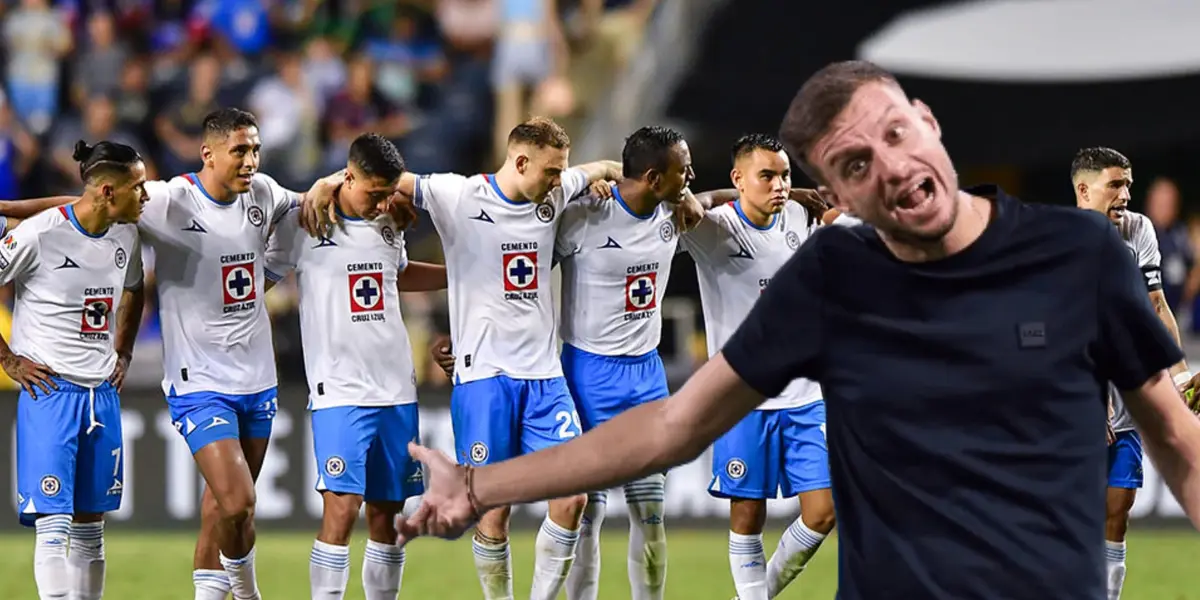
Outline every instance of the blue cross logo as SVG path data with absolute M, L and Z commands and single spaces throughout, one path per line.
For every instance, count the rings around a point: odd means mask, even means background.
M 248 295 L 248 289 L 253 283 L 247 274 L 245 267 L 237 267 L 230 272 L 230 276 L 227 280 L 227 286 L 234 297 L 239 299 Z
M 531 278 L 534 271 L 532 267 L 523 256 L 519 256 L 510 262 L 509 277 L 517 286 L 522 287 L 527 285 L 527 278 Z
M 354 294 L 359 305 L 364 308 L 372 308 L 376 303 L 376 299 L 379 295 L 379 291 L 376 286 L 374 280 L 370 277 L 363 277 L 358 280 Z
M 648 282 L 648 277 L 641 277 L 636 280 L 635 286 L 631 288 L 629 293 L 633 300 L 634 305 L 638 307 L 644 307 L 649 303 L 649 299 L 654 293 L 653 287 Z
M 92 329 L 99 329 L 105 326 L 108 309 L 107 305 L 99 301 L 88 304 L 85 308 L 84 315 Z

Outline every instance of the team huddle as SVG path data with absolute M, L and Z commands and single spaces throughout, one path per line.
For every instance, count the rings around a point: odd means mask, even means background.
M 120 507 L 123 479 L 119 393 L 131 358 L 144 303 L 142 247 L 152 250 L 164 341 L 162 386 L 171 415 L 206 481 L 192 576 L 196 600 L 256 600 L 254 483 L 263 464 L 277 403 L 275 357 L 263 294 L 291 272 L 297 277 L 316 466 L 325 513 L 309 559 L 312 598 L 342 598 L 348 585 L 351 533 L 364 503 L 368 532 L 361 579 L 367 600 L 398 597 L 406 551 L 395 523 L 407 500 L 424 493 L 421 467 L 409 456 L 408 443 L 419 439 L 416 376 L 398 292 L 448 289 L 451 338 L 433 351 L 454 382 L 451 405 L 457 461 L 485 465 L 563 443 L 631 408 L 670 395 L 660 356 L 661 305 L 675 254 L 686 250 L 697 264 L 709 356 L 721 351 L 777 272 L 819 226 L 860 226 L 853 217 L 826 210 L 812 191 L 791 188 L 791 162 L 781 143 L 767 135 L 744 135 L 731 150 L 733 188 L 693 194 L 691 155 L 683 136 L 665 127 L 645 127 L 628 136 L 620 160 L 568 166 L 570 139 L 555 122 L 535 117 L 511 130 L 505 163 L 492 175 L 409 174 L 397 149 L 380 135 L 364 134 L 349 149 L 346 168 L 298 194 L 258 171 L 261 142 L 253 115 L 223 108 L 204 119 L 203 169 L 165 181 L 147 181 L 143 161 L 131 147 L 109 142 L 77 145 L 83 195 L 0 204 L 5 235 L 0 245 L 0 284 L 16 284 L 12 340 L 0 340 L 0 365 L 21 386 L 17 423 L 19 517 L 36 530 L 34 568 L 40 598 L 100 599 L 104 590 L 104 514 Z M 773 599 L 802 572 L 835 524 L 822 390 L 816 382 L 798 378 L 715 442 L 709 494 L 730 501 L 729 561 L 739 600 Z M 532 599 L 597 599 L 606 492 L 552 499 L 536 539 Z M 1126 210 L 1132 176 L 1129 160 L 1110 149 L 1083 149 L 1071 169 L 1079 207 L 1107 213 L 1139 261 L 1151 299 L 1177 339 L 1174 320 L 1161 297 L 1157 244 L 1146 218 Z M 662 599 L 666 584 L 665 472 L 623 486 L 630 517 L 629 592 L 635 600 Z M 1108 528 L 1109 598 L 1118 598 L 1124 577 L 1125 526 L 1141 476 L 1141 440 L 1114 393 L 1109 467 Z M 473 533 L 474 561 L 485 599 L 514 598 L 507 507 L 484 513 Z M 403 235 L 416 209 L 427 212 L 444 246 L 445 266 L 409 261 Z M 768 561 L 762 544 L 767 499 L 797 497 L 799 512 Z M 561 331 L 550 287 L 553 267 L 562 268 Z M 1171 369 L 1179 386 L 1192 380 L 1185 363 Z

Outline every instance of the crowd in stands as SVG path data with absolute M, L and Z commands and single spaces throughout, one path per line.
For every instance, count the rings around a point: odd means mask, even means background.
M 632 55 L 657 0 L 0 0 L 4 81 L 0 102 L 0 199 L 77 193 L 80 183 L 71 148 L 77 140 L 113 140 L 134 146 L 145 158 L 152 178 L 167 178 L 199 169 L 200 129 L 203 116 L 218 106 L 239 106 L 258 115 L 263 146 L 262 170 L 293 189 L 306 189 L 315 178 L 342 167 L 351 139 L 370 130 L 394 139 L 413 172 L 477 172 L 496 160 L 497 141 L 532 112 L 560 118 L 575 135 L 582 118 Z M 406 294 L 404 310 L 417 346 L 444 327 L 444 294 Z M 409 234 L 409 252 L 416 259 L 440 261 L 438 245 L 427 222 Z M 278 322 L 294 320 L 295 288 L 283 284 L 269 297 Z M 148 339 L 158 335 L 155 309 L 151 300 L 143 330 Z M 280 353 L 299 348 L 290 331 L 281 331 Z M 2 313 L 0 333 L 7 334 L 10 314 Z

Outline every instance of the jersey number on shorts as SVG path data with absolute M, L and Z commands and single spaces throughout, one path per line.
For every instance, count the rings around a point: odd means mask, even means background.
M 559 437 L 564 439 L 576 436 L 578 431 L 582 430 L 579 416 L 576 411 L 560 411 L 555 415 L 555 419 L 560 425 L 558 432 Z

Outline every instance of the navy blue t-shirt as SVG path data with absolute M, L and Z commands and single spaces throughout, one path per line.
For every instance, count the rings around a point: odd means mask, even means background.
M 722 352 L 734 371 L 763 396 L 772 397 L 798 376 L 821 383 L 827 404 L 827 435 L 839 540 L 839 597 L 843 600 L 912 599 L 1096 599 L 1105 597 L 1104 548 L 1106 464 L 1106 381 L 1131 390 L 1184 357 L 1151 307 L 1140 272 L 1114 226 L 1102 214 L 1070 208 L 1025 204 L 990 186 L 967 191 L 994 199 L 995 212 L 983 235 L 965 251 L 941 260 L 915 264 L 898 261 L 870 227 L 827 227 L 817 232 L 780 271 Z

